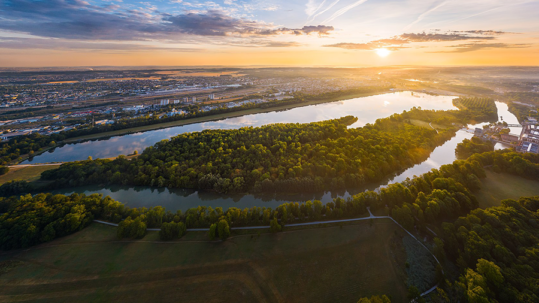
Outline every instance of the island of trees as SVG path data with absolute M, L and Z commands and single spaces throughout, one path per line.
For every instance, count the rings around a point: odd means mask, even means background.
M 339 119 L 305 124 L 274 124 L 256 128 L 248 127 L 235 130 L 207 130 L 200 132 L 182 134 L 148 148 L 136 159 L 128 160 L 123 157 L 113 160 L 82 161 L 63 164 L 60 168 L 42 173 L 42 180 L 54 180 L 55 186 L 62 187 L 104 183 L 199 189 L 225 193 L 250 191 L 259 192 L 272 192 L 276 190 L 290 192 L 301 192 L 359 186 L 367 182 L 375 181 L 426 159 L 433 149 L 453 136 L 454 128 L 437 131 L 407 123 L 405 114 L 397 114 L 388 118 L 379 120 L 373 125 L 367 125 L 361 128 L 347 128 L 358 119 L 350 116 Z

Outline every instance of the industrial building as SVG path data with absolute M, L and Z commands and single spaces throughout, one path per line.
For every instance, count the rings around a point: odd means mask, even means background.
M 522 130 L 520 137 L 520 142 L 518 150 L 522 152 L 526 152 L 539 153 L 539 128 L 537 124 L 527 123 L 523 125 Z

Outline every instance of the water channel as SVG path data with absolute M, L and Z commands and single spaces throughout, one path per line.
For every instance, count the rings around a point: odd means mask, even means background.
M 393 93 L 309 106 L 278 112 L 251 115 L 217 121 L 201 123 L 116 137 L 105 140 L 99 140 L 73 144 L 58 148 L 54 152 L 41 155 L 41 160 L 34 158 L 34 163 L 49 162 L 58 159 L 69 161 L 85 159 L 89 156 L 96 157 L 110 157 L 142 149 L 159 141 L 181 133 L 216 128 L 230 129 L 246 126 L 257 126 L 272 123 L 301 122 L 320 121 L 350 115 L 356 116 L 360 120 L 350 127 L 358 127 L 390 115 L 416 106 L 425 109 L 447 110 L 454 109 L 451 100 L 455 97 L 447 96 L 436 96 L 407 92 Z M 175 189 L 125 186 L 86 186 L 56 191 L 56 193 L 69 194 L 74 192 L 87 194 L 100 193 L 122 202 L 131 207 L 143 207 L 162 206 L 168 210 L 175 211 L 179 209 L 184 210 L 199 206 L 223 207 L 225 210 L 230 207 L 242 208 L 256 206 L 273 208 L 285 202 L 296 201 L 300 202 L 308 200 L 318 199 L 324 203 L 329 202 L 335 197 L 346 197 L 365 190 L 373 190 L 391 183 L 402 182 L 407 178 L 422 174 L 430 170 L 452 162 L 456 159 L 455 152 L 456 145 L 465 139 L 473 136 L 471 130 L 484 124 L 469 125 L 470 131 L 459 130 L 454 137 L 435 149 L 427 160 L 389 178 L 383 182 L 352 190 L 340 192 L 326 192 L 303 194 L 240 195 L 227 195 L 182 189 Z M 496 102 L 499 116 L 510 125 L 518 123 L 517 118 L 509 112 L 506 103 Z M 520 133 L 519 128 L 511 128 L 512 133 Z M 496 149 L 506 148 L 501 144 L 497 144 Z

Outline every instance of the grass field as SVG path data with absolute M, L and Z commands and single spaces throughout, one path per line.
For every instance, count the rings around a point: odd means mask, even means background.
M 394 302 L 406 302 L 405 268 L 402 239 L 408 236 L 397 226 L 388 220 L 377 220 L 372 226 L 367 222 L 350 225 L 288 231 L 279 234 L 261 233 L 236 235 L 224 242 L 209 242 L 204 233 L 190 232 L 178 242 L 159 242 L 157 232 L 149 233 L 144 239 L 137 241 L 116 241 L 115 228 L 95 223 L 81 232 L 22 252 L 8 252 L 0 255 L 0 301 L 65 302 L 116 301 L 147 302 L 356 302 L 361 297 L 376 294 L 387 294 L 393 297 Z
M 40 177 L 41 173 L 47 170 L 58 168 L 60 164 L 57 165 L 35 166 L 11 167 L 9 172 L 7 174 L 0 176 L 0 185 L 13 180 L 24 180 L 30 182 L 38 180 Z
M 359 93 L 355 94 L 351 94 L 340 96 L 339 98 L 318 100 L 307 102 L 280 106 L 268 108 L 257 108 L 249 109 L 233 112 L 212 115 L 208 116 L 191 118 L 189 119 L 143 126 L 107 132 L 72 138 L 65 140 L 66 143 L 82 140 L 88 140 L 106 137 L 122 135 L 126 134 L 146 131 L 184 125 L 189 124 L 205 122 L 253 114 L 277 111 L 323 103 L 332 102 L 354 98 L 376 95 L 378 93 Z
M 535 180 L 532 180 L 521 177 L 508 174 L 496 173 L 486 170 L 487 178 L 482 179 L 482 189 L 474 193 L 479 201 L 479 207 L 484 208 L 500 205 L 500 201 L 506 199 L 517 199 L 523 196 L 534 196 L 539 195 L 539 181 Z
M 448 127 L 437 124 L 433 123 L 429 125 L 429 122 L 423 121 L 422 120 L 410 119 L 410 123 L 416 126 L 418 126 L 430 129 L 443 129 Z M 431 126 L 432 124 L 432 128 Z

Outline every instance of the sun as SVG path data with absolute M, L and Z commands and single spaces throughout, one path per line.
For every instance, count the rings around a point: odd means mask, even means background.
M 387 56 L 392 52 L 385 48 L 378 48 L 380 49 L 375 49 L 376 54 L 381 57 L 382 57 L 382 58 Z

